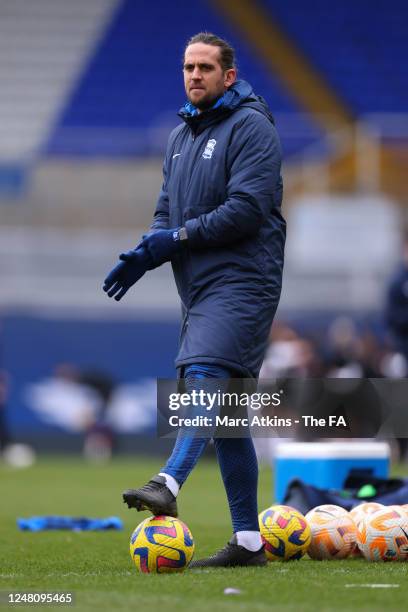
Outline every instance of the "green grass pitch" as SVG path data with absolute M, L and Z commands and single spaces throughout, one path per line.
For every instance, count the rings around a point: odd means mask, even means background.
M 97 610 L 192 611 L 292 611 L 296 612 L 362 610 L 400 611 L 406 609 L 408 598 L 408 563 L 369 563 L 359 559 L 327 562 L 307 560 L 285 563 L 270 563 L 266 568 L 207 570 L 186 570 L 183 574 L 151 575 L 138 574 L 131 561 L 128 550 L 129 537 L 135 526 L 149 514 L 127 510 L 121 501 L 121 491 L 125 488 L 142 484 L 161 467 L 160 462 L 141 458 L 119 459 L 106 466 L 93 466 L 74 459 L 50 458 L 24 470 L 13 470 L 0 464 L 1 499 L 0 510 L 0 591 L 62 591 L 75 593 L 75 611 Z M 221 548 L 230 537 L 229 514 L 217 466 L 212 461 L 203 461 L 196 468 L 180 494 L 179 503 L 180 516 L 191 528 L 196 544 L 196 556 L 201 556 Z M 120 516 L 125 522 L 125 531 L 90 533 L 52 532 L 29 533 L 17 531 L 16 517 L 42 514 L 54 514 L 84 516 Z M 263 509 L 272 503 L 270 469 L 262 468 L 260 475 L 259 509 Z M 61 605 L 43 607 L 37 604 L 29 606 L 14 605 L 11 609 L 61 609 Z M 240 595 L 223 595 L 226 587 L 240 588 Z M 388 588 L 372 588 L 362 585 L 379 584 L 400 585 Z

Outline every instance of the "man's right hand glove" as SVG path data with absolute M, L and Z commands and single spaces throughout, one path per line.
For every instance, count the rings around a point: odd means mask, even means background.
M 176 254 L 182 252 L 184 241 L 181 237 L 181 230 L 183 229 L 185 234 L 186 232 L 185 228 L 172 228 L 174 229 L 159 229 L 144 235 L 140 245 L 148 251 L 152 261 L 152 267 L 154 268 L 158 267 L 167 261 L 171 261 Z
M 111 299 L 113 296 L 116 301 L 120 301 L 127 291 L 131 287 L 143 276 L 148 269 L 152 269 L 152 261 L 150 255 L 144 247 L 140 247 L 122 254 L 118 258 L 122 261 L 109 273 L 104 282 L 103 289 Z

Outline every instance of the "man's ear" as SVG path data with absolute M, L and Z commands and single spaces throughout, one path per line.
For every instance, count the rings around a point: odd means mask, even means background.
M 229 88 L 236 80 L 237 76 L 237 72 L 235 68 L 231 68 L 226 71 L 224 75 L 224 86 L 225 88 Z

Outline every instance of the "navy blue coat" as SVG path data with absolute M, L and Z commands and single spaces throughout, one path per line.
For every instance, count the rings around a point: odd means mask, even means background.
M 219 364 L 230 368 L 238 376 L 257 377 L 262 363 L 272 322 L 280 297 L 284 256 L 285 222 L 281 214 L 282 189 L 280 144 L 271 113 L 263 99 L 254 94 L 249 84 L 239 80 L 226 92 L 222 105 L 198 115 L 191 114 L 187 105 L 178 113 L 184 121 L 170 135 L 164 165 L 164 182 L 157 204 L 152 229 L 186 226 L 189 245 L 172 262 L 175 279 L 182 304 L 183 317 L 176 368 L 195 363 Z

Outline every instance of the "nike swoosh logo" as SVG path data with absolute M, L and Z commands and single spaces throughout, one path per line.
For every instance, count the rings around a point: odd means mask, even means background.
M 181 156 L 181 153 L 177 153 L 173 155 L 172 158 L 173 159 L 179 156 Z

